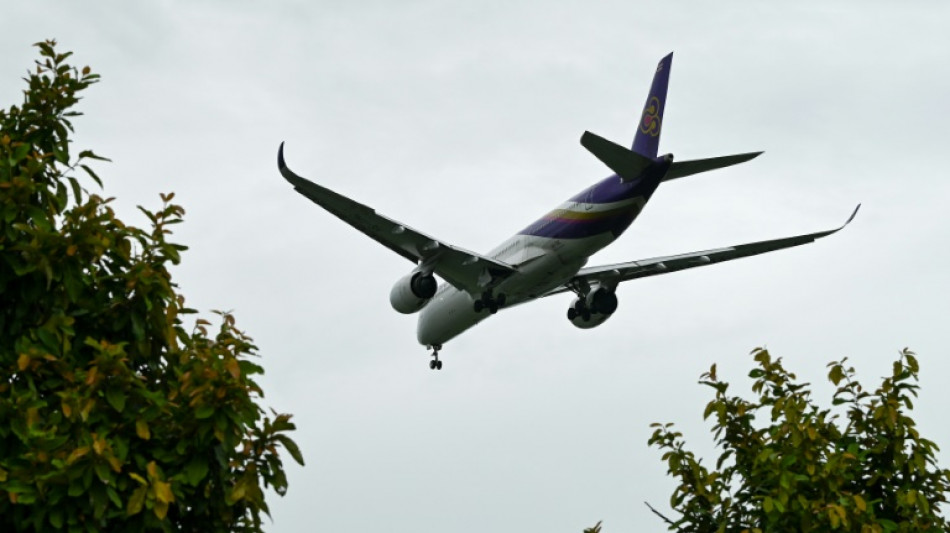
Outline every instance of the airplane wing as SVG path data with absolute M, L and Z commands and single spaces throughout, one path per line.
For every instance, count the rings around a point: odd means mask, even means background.
M 715 249 L 608 265 L 582 268 L 570 282 L 543 295 L 546 296 L 568 291 L 572 287 L 598 284 L 613 288 L 620 282 L 702 266 L 760 254 L 810 243 L 841 230 L 853 220 L 860 207 L 860 203 L 844 224 L 836 229 L 791 237 L 744 244 Z
M 443 242 L 378 213 L 373 209 L 299 176 L 287 167 L 283 155 L 283 142 L 278 152 L 278 166 L 283 177 L 293 185 L 296 191 L 376 241 L 428 271 L 435 273 L 457 288 L 473 294 L 479 294 L 517 270 L 513 266 Z

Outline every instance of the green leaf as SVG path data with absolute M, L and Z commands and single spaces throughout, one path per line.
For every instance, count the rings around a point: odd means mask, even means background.
M 87 158 L 104 161 L 111 162 L 111 159 L 96 155 L 92 150 L 84 150 L 79 153 L 78 158 Z
M 81 188 L 78 182 L 74 177 L 70 176 L 68 179 L 73 193 L 75 204 L 81 204 L 82 200 Z
M 304 460 L 299 448 L 295 442 L 285 435 L 276 435 L 275 438 L 277 440 L 285 447 L 292 457 L 299 465 L 304 466 Z
M 30 219 L 40 230 L 47 232 L 51 231 L 52 227 L 46 212 L 34 206 L 30 205 L 24 208 Z
M 32 145 L 28 143 L 24 143 L 14 149 L 12 154 L 9 159 L 10 166 L 15 166 L 27 156 L 30 152 L 32 148 Z
M 124 409 L 126 401 L 126 393 L 115 387 L 109 387 L 105 393 L 106 399 L 111 406 L 121 413 Z
M 83 164 L 79 166 L 102 188 L 102 182 L 98 175 L 88 166 Z
M 207 474 L 209 469 L 207 461 L 201 459 L 196 457 L 191 460 L 185 467 L 184 472 L 186 481 L 193 486 L 197 486 L 204 478 Z
M 196 419 L 204 419 L 208 418 L 213 415 L 215 411 L 215 407 L 211 405 L 207 404 L 203 404 L 196 409 L 194 413 Z
M 64 520 L 63 512 L 62 508 L 58 507 L 53 507 L 50 511 L 49 518 L 50 524 L 55 528 L 59 529 L 63 526 Z
M 94 469 L 97 476 L 102 482 L 107 484 L 110 483 L 113 477 L 113 474 L 108 464 L 100 459 L 101 460 L 94 465 Z

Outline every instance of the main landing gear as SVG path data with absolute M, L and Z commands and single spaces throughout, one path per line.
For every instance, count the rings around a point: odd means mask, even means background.
M 498 309 L 504 306 L 506 299 L 505 294 L 501 293 L 493 297 L 491 291 L 487 291 L 482 294 L 480 299 L 475 301 L 473 307 L 475 312 L 479 313 L 484 309 L 488 309 L 491 315 L 497 313 Z
M 580 317 L 586 322 L 591 319 L 591 310 L 587 306 L 584 299 L 578 299 L 574 306 L 568 309 L 567 315 L 568 319 L 572 321 L 579 317 Z
M 443 347 L 439 344 L 430 346 L 433 352 L 432 354 L 433 360 L 429 362 L 430 369 L 437 370 L 442 370 L 442 361 L 439 360 L 438 355 L 439 350 Z

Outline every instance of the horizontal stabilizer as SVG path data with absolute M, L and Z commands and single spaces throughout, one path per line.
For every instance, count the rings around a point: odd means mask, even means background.
M 590 132 L 586 130 L 581 139 L 581 144 L 596 157 L 617 174 L 624 181 L 630 181 L 638 177 L 643 171 L 654 163 L 653 159 L 648 158 Z
M 666 181 L 687 176 L 694 174 L 731 166 L 748 161 L 763 153 L 762 151 L 704 159 L 674 162 L 665 176 L 663 181 Z

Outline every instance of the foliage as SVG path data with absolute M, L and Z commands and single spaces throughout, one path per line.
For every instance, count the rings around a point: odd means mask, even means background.
M 947 531 L 948 523 L 939 510 L 950 489 L 950 471 L 938 469 L 935 458 L 936 444 L 920 436 L 907 412 L 913 409 L 912 397 L 917 396 L 919 366 L 914 353 L 905 349 L 893 366 L 893 371 L 874 392 L 865 391 L 846 359 L 829 364 L 829 380 L 834 384 L 833 409 L 821 409 L 812 401 L 808 383 L 801 383 L 764 349 L 752 351 L 758 366 L 750 372 L 756 397 L 753 401 L 727 395 L 728 383 L 718 380 L 715 365 L 703 375 L 701 383 L 715 389 L 715 398 L 706 405 L 704 417 L 714 416 L 713 434 L 722 452 L 712 472 L 684 448 L 683 436 L 669 425 L 657 425 L 649 443 L 663 450 L 669 473 L 681 483 L 672 494 L 670 504 L 682 517 L 669 523 L 671 529 L 694 532 L 761 531 L 839 531 L 872 532 Z M 756 427 L 756 416 L 767 417 L 768 426 Z
M 87 150 L 71 158 L 69 137 L 79 93 L 99 80 L 87 66 L 80 71 L 67 63 L 70 53 L 56 54 L 54 40 L 36 44 L 41 54 L 34 71 L 29 71 L 23 104 L 0 111 L 0 431 L 0 531 L 260 530 L 261 512 L 268 513 L 262 489 L 271 486 L 281 495 L 288 488 L 277 446 L 282 445 L 302 465 L 301 453 L 285 433 L 295 428 L 286 413 L 268 417 L 254 401 L 263 394 L 253 377 L 262 373 L 251 338 L 236 328 L 233 316 L 219 312 L 221 324 L 212 334 L 209 321 L 197 319 L 189 332 L 183 324 L 183 315 L 191 314 L 168 271 L 186 247 L 167 241 L 171 226 L 181 222 L 184 210 L 171 202 L 173 194 L 162 195 L 163 205 L 157 212 L 140 208 L 150 221 L 150 229 L 138 228 L 118 220 L 111 206 L 113 201 L 88 192 L 79 179 L 101 182 L 89 164 L 102 158 Z

